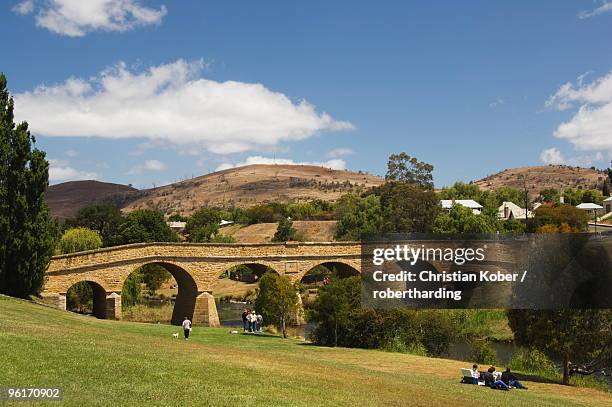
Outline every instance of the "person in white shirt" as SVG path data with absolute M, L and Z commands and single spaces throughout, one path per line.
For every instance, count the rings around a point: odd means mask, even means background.
M 183 327 L 185 340 L 188 340 L 190 333 L 192 324 L 188 317 L 184 317 L 184 322 L 183 320 L 182 327 Z
M 480 377 L 480 373 L 478 370 L 478 365 L 474 364 L 471 370 L 471 375 L 473 379 L 473 384 L 478 384 L 479 379 Z

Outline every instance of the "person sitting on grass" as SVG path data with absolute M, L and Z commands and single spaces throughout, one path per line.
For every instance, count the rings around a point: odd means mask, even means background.
M 502 381 L 506 384 L 511 387 L 514 387 L 519 389 L 523 389 L 528 390 L 526 389 L 528 388 L 521 384 L 514 374 L 512 374 L 510 368 L 506 368 L 506 370 L 502 373 L 501 377 L 501 381 Z
M 478 366 L 477 364 L 473 364 L 471 371 L 471 383 L 477 385 L 479 381 L 480 377 L 480 373 L 478 370 Z
M 504 390 L 509 390 L 509 386 L 501 380 L 496 380 L 494 374 L 493 374 L 495 371 L 495 367 L 491 366 L 484 374 L 484 377 L 485 385 L 493 389 Z

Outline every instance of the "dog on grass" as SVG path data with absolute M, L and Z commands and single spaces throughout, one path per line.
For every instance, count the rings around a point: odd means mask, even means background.
M 176 333 L 172 333 L 173 338 L 179 339 L 177 338 L 179 338 L 179 334 L 177 331 Z

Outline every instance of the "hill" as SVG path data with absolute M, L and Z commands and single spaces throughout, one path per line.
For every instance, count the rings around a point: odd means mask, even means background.
M 46 192 L 45 198 L 50 210 L 51 215 L 58 218 L 65 218 L 73 216 L 82 207 L 94 203 L 125 196 L 130 196 L 139 191 L 129 186 L 119 184 L 89 180 L 85 181 L 72 181 L 49 186 Z
M 187 215 L 202 206 L 246 207 L 261 203 L 301 201 L 316 199 L 332 201 L 349 192 L 356 192 L 383 183 L 383 178 L 366 174 L 341 170 L 334 170 L 317 166 L 295 165 L 250 165 L 216 172 L 180 182 L 140 192 L 143 196 L 126 205 L 123 209 L 128 212 L 135 209 L 148 208 L 157 208 L 168 214 L 176 212 Z
M 261 243 L 270 242 L 278 227 L 278 223 L 261 223 L 246 226 L 240 225 L 234 225 L 221 228 L 219 232 L 223 235 L 232 236 L 239 243 Z M 294 228 L 303 236 L 306 241 L 317 242 L 333 241 L 336 228 L 336 221 L 293 221 Z
M 275 336 L 231 334 L 227 328 L 210 328 L 194 327 L 190 341 L 173 339 L 171 334 L 179 329 L 175 326 L 102 320 L 52 309 L 25 301 L 0 296 L 0 357 L 3 362 L 0 372 L 0 382 L 14 387 L 60 387 L 65 390 L 62 405 L 73 406 L 146 405 L 173 406 L 199 405 L 218 406 L 358 406 L 490 406 L 610 406 L 612 396 L 604 391 L 527 381 L 528 391 L 496 391 L 481 387 L 459 384 L 459 369 L 472 363 L 369 350 L 315 347 L 298 340 L 284 340 Z
M 495 174 L 473 182 L 483 189 L 496 189 L 502 187 L 511 187 L 523 190 L 525 179 L 530 196 L 536 196 L 542 189 L 553 188 L 561 189 L 569 187 L 583 189 L 600 189 L 606 176 L 603 171 L 597 169 L 576 167 L 561 165 L 550 165 L 546 166 L 535 166 L 507 169 Z

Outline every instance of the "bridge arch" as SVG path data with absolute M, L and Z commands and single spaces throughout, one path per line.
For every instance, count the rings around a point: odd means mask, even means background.
M 298 280 L 303 281 L 317 269 L 325 268 L 331 274 L 335 273 L 338 278 L 343 278 L 360 275 L 360 264 L 357 262 L 352 262 L 344 260 L 335 260 L 331 261 L 323 261 L 312 264 L 308 267 L 303 272 L 298 275 Z
M 272 262 L 264 261 L 256 260 L 258 261 L 252 261 L 238 261 L 225 263 L 222 268 L 222 270 L 217 277 L 221 277 L 225 273 L 227 273 L 235 269 L 240 266 L 245 266 L 251 270 L 260 277 L 266 272 L 273 272 L 280 275 L 279 271 L 276 269 L 276 265 Z
M 165 261 L 150 261 L 136 265 L 123 279 L 121 285 L 123 290 L 126 281 L 130 275 L 145 266 L 152 265 L 157 265 L 162 267 L 170 273 L 177 283 L 178 292 L 174 304 L 172 317 L 170 322 L 175 325 L 180 325 L 185 317 L 193 319 L 194 312 L 197 298 L 200 293 L 198 289 L 198 285 L 193 276 L 187 268 L 174 262 L 163 260 Z
M 71 308 L 70 303 L 73 298 L 77 299 L 79 293 L 72 293 L 71 289 L 75 289 L 81 284 L 86 284 L 91 290 L 91 295 L 92 305 L 91 314 L 97 318 L 104 319 L 107 317 L 107 305 L 106 303 L 107 291 L 99 281 L 93 281 L 96 279 L 83 279 L 75 282 L 66 288 L 67 308 Z M 69 294 L 75 295 L 73 297 Z

